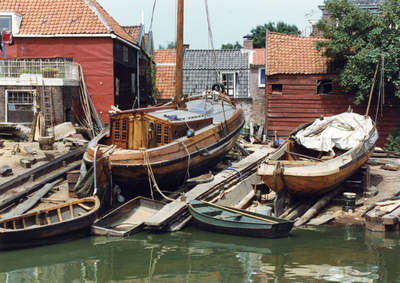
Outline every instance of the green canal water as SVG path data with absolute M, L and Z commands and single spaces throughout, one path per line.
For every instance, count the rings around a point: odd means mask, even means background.
M 89 237 L 71 242 L 23 250 L 0 252 L 0 282 L 400 282 L 400 237 L 398 232 L 382 233 L 369 231 L 362 227 L 335 227 L 329 226 L 314 228 L 297 228 L 292 230 L 290 237 L 278 239 L 262 239 L 216 234 L 202 231 L 191 226 L 178 232 L 168 233 L 143 232 L 126 238 L 96 237 Z

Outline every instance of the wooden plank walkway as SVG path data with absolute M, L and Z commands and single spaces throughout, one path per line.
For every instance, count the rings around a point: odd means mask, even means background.
M 223 171 L 214 176 L 214 180 L 208 183 L 199 184 L 185 194 L 186 199 L 182 201 L 181 198 L 168 204 L 157 213 L 145 221 L 145 225 L 150 229 L 173 231 L 176 231 L 182 228 L 190 219 L 190 214 L 188 210 L 188 205 L 190 200 L 199 199 L 205 200 L 220 192 L 219 190 L 235 183 L 242 181 L 242 179 L 236 171 Z M 257 169 L 258 164 L 270 153 L 276 149 L 265 147 L 260 148 L 255 148 L 253 153 L 240 161 L 233 166 L 230 167 L 239 171 L 245 178 L 254 173 Z M 249 184 L 249 190 L 253 188 Z

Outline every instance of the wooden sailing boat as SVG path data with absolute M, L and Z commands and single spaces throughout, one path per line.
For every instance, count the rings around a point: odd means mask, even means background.
M 87 236 L 90 232 L 90 227 L 97 218 L 100 206 L 100 202 L 97 196 L 95 197 L 85 198 L 81 199 L 33 212 L 26 213 L 22 215 L 0 220 L 0 251 L 25 248 L 30 247 L 39 246 L 57 243 L 73 240 Z
M 321 117 L 312 122 L 300 126 L 291 133 L 287 141 L 282 145 L 260 165 L 258 172 L 265 184 L 271 189 L 278 192 L 285 188 L 293 196 L 300 196 L 321 195 L 338 186 L 355 172 L 365 163 L 373 153 L 378 137 L 376 126 L 369 116 L 364 116 L 354 113 L 347 112 L 331 117 Z
M 182 184 L 185 178 L 206 172 L 222 158 L 234 145 L 244 124 L 244 115 L 240 106 L 236 100 L 230 98 L 221 91 L 222 87 L 218 85 L 218 91 L 210 90 L 198 95 L 190 96 L 182 95 L 183 51 L 183 0 L 179 0 L 178 5 L 177 53 L 176 72 L 176 92 L 172 102 L 160 106 L 122 111 L 115 111 L 110 114 L 110 128 L 97 136 L 89 144 L 84 159 L 86 163 L 92 163 L 96 152 L 97 158 L 105 157 L 107 165 L 111 170 L 114 182 L 129 185 L 130 189 L 139 193 L 145 189 L 148 193 L 149 178 L 160 185 L 167 184 Z M 140 186 L 147 184 L 145 188 Z

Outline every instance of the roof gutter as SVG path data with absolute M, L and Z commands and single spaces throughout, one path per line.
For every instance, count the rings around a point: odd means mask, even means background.
M 50 34 L 46 35 L 38 34 L 13 34 L 13 37 L 18 38 L 16 37 L 24 38 L 22 37 L 38 38 L 42 38 L 61 37 L 111 37 L 111 34 Z
M 111 34 L 111 38 L 120 40 L 121 41 L 128 45 L 129 45 L 137 50 L 141 50 L 140 47 L 139 47 L 132 43 L 114 34 Z

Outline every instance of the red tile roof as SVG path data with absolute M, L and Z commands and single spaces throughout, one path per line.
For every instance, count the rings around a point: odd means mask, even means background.
M 282 74 L 328 74 L 337 72 L 333 62 L 325 57 L 322 57 L 315 48 L 315 44 L 317 41 L 326 40 L 321 37 L 302 37 L 294 35 L 289 35 L 271 32 L 268 32 L 268 52 L 267 75 Z
M 174 49 L 160 49 L 155 51 L 155 56 L 154 60 L 155 60 L 157 66 L 156 79 L 156 91 L 157 89 L 156 95 L 157 99 L 169 99 L 173 97 L 175 93 L 175 80 L 176 58 L 176 53 Z
M 108 13 L 94 0 L 0 0 L 0 11 L 15 11 L 21 13 L 23 16 L 18 35 L 58 35 L 81 34 L 109 34 L 113 33 L 118 36 L 132 43 L 137 44 Z
M 124 30 L 132 37 L 136 40 L 138 39 L 139 35 L 140 28 L 141 26 L 139 25 L 135 25 L 137 26 L 123 26 Z
M 266 49 L 264 48 L 258 48 L 253 50 L 256 51 L 253 54 L 253 60 L 252 65 L 265 65 Z

